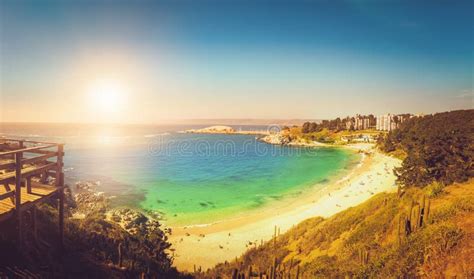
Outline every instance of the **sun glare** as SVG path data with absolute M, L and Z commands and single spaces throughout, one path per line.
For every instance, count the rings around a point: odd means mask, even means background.
M 125 90 L 123 86 L 117 81 L 113 80 L 102 80 L 94 83 L 90 86 L 89 93 L 89 101 L 91 105 L 102 113 L 111 113 L 120 111 L 124 105 L 125 94 Z

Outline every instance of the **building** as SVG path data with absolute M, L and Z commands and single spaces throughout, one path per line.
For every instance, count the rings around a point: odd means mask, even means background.
M 345 123 L 346 127 L 347 130 L 351 130 L 351 128 L 353 125 L 353 123 L 351 119 L 349 118 L 348 118 Z
M 411 118 L 411 115 L 409 114 L 393 115 L 389 113 L 390 114 L 381 115 L 377 117 L 376 122 L 376 130 L 387 131 L 391 131 L 400 127 L 400 123 L 401 124 L 410 118 Z
M 369 129 L 370 127 L 370 118 L 367 116 L 356 115 L 354 123 L 354 129 L 357 130 L 362 130 Z
M 368 129 L 375 128 L 375 120 L 376 118 L 372 115 L 367 116 L 365 115 L 360 115 L 358 114 L 354 117 L 346 117 L 343 121 L 347 130 L 364 130 Z
M 389 114 L 385 114 L 387 115 L 381 115 L 377 117 L 376 128 L 377 130 L 386 131 L 391 131 L 393 126 L 392 127 L 393 115 Z

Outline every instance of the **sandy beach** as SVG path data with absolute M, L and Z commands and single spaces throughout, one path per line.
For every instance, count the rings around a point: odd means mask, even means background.
M 275 202 L 259 211 L 246 216 L 206 225 L 189 227 L 172 227 L 173 233 L 169 238 L 173 245 L 175 258 L 174 263 L 180 270 L 192 271 L 194 266 L 206 269 L 211 267 L 220 262 L 232 260 L 239 256 L 249 247 L 271 239 L 276 225 L 282 234 L 293 226 L 306 219 L 317 216 L 328 217 L 343 210 L 361 203 L 378 193 L 396 191 L 395 180 L 392 169 L 400 164 L 400 160 L 388 156 L 376 151 L 371 144 L 364 144 L 345 145 L 345 148 L 350 148 L 356 151 L 360 150 L 364 151 L 359 164 L 346 175 L 329 182 L 323 189 L 319 188 L 290 201 Z

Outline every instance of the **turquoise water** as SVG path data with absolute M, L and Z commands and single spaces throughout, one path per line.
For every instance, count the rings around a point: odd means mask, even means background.
M 116 196 L 114 205 L 124 205 L 137 207 L 147 211 L 159 212 L 169 225 L 186 225 L 210 223 L 270 206 L 275 201 L 290 199 L 296 199 L 308 191 L 324 187 L 331 178 L 346 171 L 357 162 L 357 155 L 346 150 L 333 148 L 302 148 L 275 146 L 257 141 L 254 136 L 236 135 L 205 135 L 176 133 L 184 127 L 143 127 L 132 129 L 128 128 L 91 130 L 69 129 L 69 133 L 65 133 L 63 128 L 53 129 L 44 139 L 60 139 L 66 142 L 66 179 L 71 183 L 80 179 L 93 179 L 102 181 L 100 189 L 110 195 Z M 21 132 L 35 134 L 50 130 L 44 129 L 26 130 Z
M 274 146 L 257 141 L 253 137 L 241 136 L 195 135 L 191 137 L 187 135 L 182 137 L 178 137 L 178 141 L 184 140 L 188 142 L 191 150 L 204 142 L 208 152 L 174 156 L 167 158 L 160 157 L 153 159 L 153 167 L 149 179 L 142 181 L 141 188 L 146 192 L 145 199 L 139 204 L 145 209 L 165 212 L 172 223 L 189 224 L 201 224 L 215 221 L 219 219 L 257 209 L 269 204 L 273 201 L 281 200 L 290 196 L 295 197 L 312 187 L 323 187 L 329 178 L 339 173 L 350 165 L 355 160 L 353 155 L 344 150 L 329 148 L 314 149 Z M 227 154 L 219 143 L 228 142 L 227 149 L 236 148 L 235 154 L 228 150 Z

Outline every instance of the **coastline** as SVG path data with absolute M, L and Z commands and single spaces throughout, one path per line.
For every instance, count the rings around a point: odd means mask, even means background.
M 259 212 L 249 214 L 248 216 L 230 219 L 215 223 L 205 225 L 188 227 L 171 227 L 173 233 L 169 238 L 175 250 L 175 256 L 174 265 L 181 270 L 193 271 L 194 266 L 206 269 L 211 267 L 218 263 L 232 260 L 241 255 L 250 246 L 258 244 L 262 241 L 268 241 L 272 236 L 277 225 L 280 234 L 308 218 L 319 216 L 328 217 L 343 210 L 361 203 L 379 192 L 392 192 L 397 190 L 394 186 L 395 177 L 391 170 L 400 164 L 399 160 L 376 151 L 373 144 L 353 144 L 340 147 L 362 152 L 362 157 L 360 162 L 350 173 L 336 181 L 331 181 L 323 189 L 311 190 L 303 196 L 288 203 L 274 203 L 272 208 L 267 208 Z
M 184 133 L 205 134 L 213 134 L 234 135 L 248 135 L 265 136 L 269 135 L 269 131 L 254 130 L 256 131 L 248 130 L 236 130 L 229 126 L 219 125 L 215 126 L 210 126 L 205 128 L 199 129 L 192 129 L 183 131 Z

